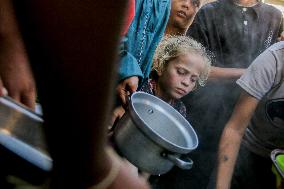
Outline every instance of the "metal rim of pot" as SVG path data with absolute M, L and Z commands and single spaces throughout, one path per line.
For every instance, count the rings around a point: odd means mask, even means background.
M 284 150 L 278 149 L 274 149 L 271 153 L 270 155 L 271 159 L 279 174 L 281 175 L 282 179 L 284 179 L 284 173 L 278 164 L 276 160 L 277 155 L 282 154 L 284 154 Z
M 197 148 L 198 144 L 198 139 L 197 135 L 192 127 L 188 121 L 182 116 L 181 116 L 179 112 L 173 108 L 167 103 L 163 101 L 157 97 L 144 92 L 136 92 L 131 95 L 131 96 L 129 100 L 129 112 L 130 114 L 133 119 L 132 120 L 141 131 L 153 141 L 160 145 L 171 152 L 177 152 L 175 153 L 185 154 Z M 191 138 L 192 136 L 194 138 L 195 144 L 191 147 L 186 147 L 177 145 L 160 135 L 154 130 L 148 126 L 147 125 L 139 115 L 140 114 L 136 112 L 133 102 L 134 104 L 133 97 L 134 99 L 136 95 L 142 95 L 140 94 L 150 96 L 158 101 L 163 104 L 163 106 L 169 107 L 172 111 L 171 113 L 173 113 L 176 115 L 180 116 L 184 123 L 189 127 L 190 127 L 190 131 L 192 132 Z M 176 116 L 172 115 L 171 114 L 172 119 L 176 119 L 174 117 Z

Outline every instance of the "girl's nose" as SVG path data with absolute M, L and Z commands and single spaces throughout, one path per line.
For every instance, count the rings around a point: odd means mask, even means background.
M 187 87 L 190 85 L 190 77 L 184 77 L 182 81 L 182 84 Z
M 191 0 L 184 0 L 182 6 L 183 7 L 187 9 L 189 9 L 189 8 L 191 4 Z

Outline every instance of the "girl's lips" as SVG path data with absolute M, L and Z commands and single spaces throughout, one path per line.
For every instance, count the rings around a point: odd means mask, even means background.
M 184 89 L 178 88 L 177 87 L 176 92 L 182 95 L 186 94 L 186 91 Z

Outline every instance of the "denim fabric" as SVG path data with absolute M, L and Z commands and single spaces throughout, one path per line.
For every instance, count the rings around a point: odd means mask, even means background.
M 118 73 L 119 81 L 131 76 L 139 76 L 140 80 L 148 78 L 150 73 L 152 64 L 152 60 L 156 47 L 163 36 L 170 13 L 170 0 L 136 0 L 135 9 L 135 16 L 131 24 L 127 34 L 123 40 L 121 48 L 121 58 Z

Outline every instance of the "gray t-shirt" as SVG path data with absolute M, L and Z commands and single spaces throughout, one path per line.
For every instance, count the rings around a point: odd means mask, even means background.
M 252 152 L 265 157 L 269 156 L 272 150 L 278 148 L 284 148 L 284 42 L 278 42 L 258 56 L 244 74 L 237 82 L 240 87 L 248 93 L 256 98 L 260 101 L 245 133 L 243 140 L 243 144 L 249 148 Z

